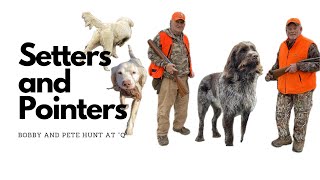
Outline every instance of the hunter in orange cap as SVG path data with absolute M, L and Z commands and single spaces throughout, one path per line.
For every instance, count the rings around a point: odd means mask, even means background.
M 157 133 L 157 138 L 159 145 L 164 146 L 169 145 L 169 140 L 168 135 L 170 127 L 170 112 L 173 106 L 174 108 L 174 118 L 172 128 L 173 131 L 183 135 L 187 135 L 190 134 L 190 130 L 184 126 L 187 119 L 187 115 L 189 99 L 189 94 L 182 95 L 177 89 L 179 88 L 175 79 L 175 73 L 181 80 L 181 84 L 189 90 L 189 86 L 188 79 L 194 77 L 194 73 L 192 67 L 188 37 L 183 33 L 185 26 L 185 15 L 181 12 L 174 12 L 170 20 L 170 27 L 162 30 L 154 37 L 153 42 L 171 62 L 166 61 L 162 58 L 151 48 L 148 49 L 148 56 L 151 61 L 148 71 L 149 75 L 153 77 L 152 84 L 153 88 L 157 91 L 158 97 L 157 124 L 158 122 Z
M 297 25 L 301 25 L 301 23 L 299 19 L 297 18 L 291 18 L 287 21 L 286 26 L 287 26 L 291 23 L 293 23 Z
M 278 53 L 276 63 L 272 66 L 271 70 L 285 68 L 286 73 L 276 79 L 273 76 L 270 72 L 266 75 L 266 80 L 277 80 L 278 92 L 276 107 L 276 123 L 278 130 L 278 138 L 271 142 L 272 146 L 277 147 L 293 144 L 292 149 L 295 152 L 302 152 L 304 147 L 305 138 L 309 116 L 312 106 L 312 98 L 313 92 L 316 87 L 316 71 L 319 71 L 320 65 L 319 61 L 313 61 L 303 62 L 300 60 L 320 58 L 319 51 L 315 43 L 302 35 L 302 28 L 300 20 L 297 18 L 290 18 L 286 23 L 286 29 L 287 39 L 281 43 Z M 294 110 L 294 120 L 293 139 L 289 129 L 289 122 L 292 107 Z
M 181 12 L 175 12 L 172 16 L 172 20 L 177 21 L 177 20 L 181 20 L 185 21 L 185 15 Z

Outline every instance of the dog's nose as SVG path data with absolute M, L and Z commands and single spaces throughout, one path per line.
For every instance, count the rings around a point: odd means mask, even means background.
M 131 85 L 131 84 L 130 80 L 124 80 L 122 83 L 123 86 L 126 87 L 130 87 Z
M 259 58 L 258 57 L 258 55 L 257 54 L 253 54 L 252 58 L 253 57 L 255 59 Z

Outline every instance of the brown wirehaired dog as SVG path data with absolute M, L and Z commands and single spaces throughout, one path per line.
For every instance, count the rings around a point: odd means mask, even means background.
M 214 111 L 214 116 L 212 119 L 212 127 L 213 137 L 219 137 L 221 136 L 216 127 L 217 120 L 223 111 L 223 126 L 225 133 L 225 143 L 228 147 L 233 145 L 233 123 L 236 116 L 241 115 L 241 142 L 243 141 L 243 137 L 245 133 L 247 122 L 250 114 L 254 108 L 256 103 L 256 88 L 258 76 L 262 74 L 262 67 L 260 63 L 259 55 L 254 44 L 245 40 L 234 46 L 229 56 L 223 72 L 221 73 L 214 73 L 204 77 L 200 83 L 198 90 L 198 103 L 199 127 L 199 131 L 196 140 L 199 142 L 204 141 L 203 133 L 204 123 L 204 119 L 210 105 L 211 105 Z

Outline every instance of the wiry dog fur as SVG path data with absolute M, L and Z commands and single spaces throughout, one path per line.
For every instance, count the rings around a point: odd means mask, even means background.
M 143 66 L 140 60 L 134 56 L 129 45 L 129 50 L 130 60 L 122 63 L 116 66 L 111 69 L 111 78 L 113 85 L 114 90 L 120 91 L 120 100 L 121 104 L 125 104 L 125 98 L 133 98 L 130 116 L 127 126 L 126 133 L 127 135 L 131 135 L 133 132 L 133 128 L 139 106 L 142 96 L 142 89 L 146 81 L 147 75 L 146 69 Z M 125 107 L 128 108 L 128 105 Z
M 134 25 L 133 21 L 130 18 L 124 17 L 119 18 L 115 23 L 103 23 L 89 12 L 85 12 L 81 15 L 85 22 L 85 26 L 89 26 L 90 30 L 93 26 L 97 28 L 97 29 L 94 33 L 91 39 L 86 46 L 84 52 L 85 53 L 94 49 L 99 46 L 102 46 L 104 51 L 107 51 L 111 53 L 110 55 L 116 58 L 118 58 L 117 54 L 116 53 L 116 46 L 122 47 L 121 46 L 127 41 L 131 38 L 132 31 L 131 29 Z
M 213 73 L 203 78 L 199 86 L 198 93 L 198 104 L 199 126 L 199 131 L 196 140 L 199 142 L 204 141 L 203 133 L 204 123 L 204 119 L 210 105 L 212 106 L 214 112 L 214 116 L 212 119 L 212 129 L 213 137 L 219 137 L 221 136 L 216 127 L 217 121 L 222 111 L 223 113 L 223 126 L 225 133 L 225 143 L 228 147 L 233 145 L 233 123 L 236 116 L 241 115 L 241 142 L 243 141 L 243 137 L 245 133 L 247 122 L 250 114 L 254 108 L 256 103 L 256 88 L 258 76 L 262 74 L 262 67 L 260 63 L 259 55 L 254 44 L 250 42 L 241 42 L 234 46 L 230 54 L 224 69 L 223 73 Z

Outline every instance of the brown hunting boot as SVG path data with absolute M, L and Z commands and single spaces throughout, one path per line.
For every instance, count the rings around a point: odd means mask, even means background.
M 284 145 L 288 145 L 292 143 L 292 139 L 291 136 L 287 136 L 285 137 L 280 137 L 277 139 L 273 141 L 272 140 L 272 144 L 271 142 L 272 146 L 276 147 L 280 147 Z
M 159 145 L 164 146 L 168 145 L 169 144 L 169 140 L 167 136 L 168 135 L 160 136 L 158 135 L 157 137 Z
M 302 152 L 304 145 L 304 141 L 298 142 L 294 140 L 293 145 L 292 151 L 293 150 L 295 152 Z
M 187 135 L 190 134 L 190 130 L 188 128 L 182 127 L 181 129 L 177 129 L 173 128 L 173 131 L 177 132 L 183 135 Z

